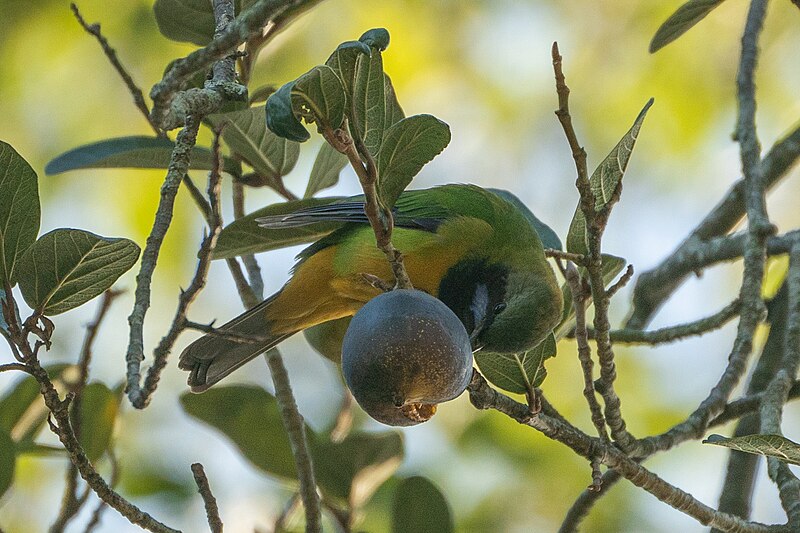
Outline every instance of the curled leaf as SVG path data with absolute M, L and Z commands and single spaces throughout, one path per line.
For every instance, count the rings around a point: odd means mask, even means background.
M 390 38 L 389 32 L 384 28 L 377 28 L 366 31 L 359 39 L 359 41 L 382 52 L 389 46 Z

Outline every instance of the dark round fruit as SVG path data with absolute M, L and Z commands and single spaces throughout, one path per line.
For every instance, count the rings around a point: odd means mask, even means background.
M 462 393 L 470 382 L 473 360 L 470 339 L 462 323 L 446 305 L 429 294 L 415 290 L 395 290 L 377 296 L 362 307 L 353 318 L 345 334 L 342 349 L 342 369 L 347 384 L 360 406 L 373 418 L 388 425 L 401 426 L 415 425 L 431 418 L 436 410 L 436 404 L 453 399 Z

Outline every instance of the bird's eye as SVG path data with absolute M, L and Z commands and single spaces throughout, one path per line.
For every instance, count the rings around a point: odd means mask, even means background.
M 507 308 L 507 304 L 503 302 L 501 302 L 494 307 L 493 311 L 495 315 L 499 314 L 500 313 Z

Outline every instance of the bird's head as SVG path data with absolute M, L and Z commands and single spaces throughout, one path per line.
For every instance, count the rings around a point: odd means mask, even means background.
M 497 264 L 488 264 L 483 261 L 467 261 L 455 266 L 442 281 L 438 297 L 452 309 L 465 325 L 475 350 L 481 349 L 497 353 L 516 353 L 532 349 L 557 325 L 562 310 L 562 297 L 551 269 L 536 271 L 509 269 L 507 265 Z
M 546 279 L 542 279 L 527 272 L 511 272 L 507 278 L 501 302 L 485 305 L 481 310 L 482 290 L 479 285 L 473 296 L 474 328 L 471 334 L 474 348 L 497 353 L 517 353 L 531 349 L 540 343 L 557 324 L 561 314 L 562 302 L 560 289 Z

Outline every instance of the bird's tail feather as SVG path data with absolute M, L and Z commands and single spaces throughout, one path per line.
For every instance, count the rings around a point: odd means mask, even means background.
M 273 347 L 294 333 L 283 332 L 279 334 L 271 333 L 265 314 L 267 308 L 281 292 L 279 292 L 220 327 L 216 331 L 205 335 L 188 346 L 182 353 L 179 360 L 179 368 L 190 371 L 188 382 L 193 392 L 203 392 L 229 374 L 255 357 Z

